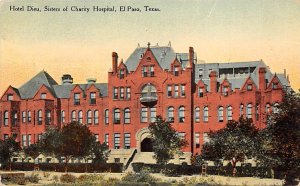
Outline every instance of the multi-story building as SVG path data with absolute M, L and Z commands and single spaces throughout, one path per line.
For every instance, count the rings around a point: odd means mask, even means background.
M 254 124 L 261 129 L 265 126 L 266 116 L 272 111 L 272 107 L 281 101 L 285 91 L 290 89 L 289 79 L 285 74 L 272 74 L 270 70 L 262 60 L 246 62 L 216 63 L 197 63 L 197 58 L 191 46 L 188 53 L 175 53 L 170 45 L 165 47 L 155 46 L 151 48 L 149 43 L 147 47 L 138 47 L 129 57 L 125 63 L 121 60 L 118 64 L 118 53 L 112 52 L 112 68 L 108 73 L 108 83 L 98 83 L 92 78 L 88 79 L 86 84 L 74 84 L 71 75 L 63 75 L 61 84 L 57 83 L 47 72 L 42 71 L 19 88 L 9 86 L 2 96 L 0 103 L 0 139 L 4 139 L 10 136 L 15 136 L 17 141 L 24 147 L 37 142 L 40 138 L 42 133 L 50 126 L 63 126 L 74 120 L 87 125 L 99 141 L 107 143 L 112 151 L 110 160 L 125 162 L 135 151 L 140 152 L 152 151 L 151 136 L 147 128 L 150 122 L 155 121 L 156 116 L 160 115 L 172 124 L 177 131 L 179 136 L 186 139 L 188 144 L 183 150 L 184 154 L 179 161 L 188 161 L 191 154 L 200 153 L 201 145 L 208 140 L 207 133 L 211 130 L 216 130 L 224 127 L 229 120 L 237 120 L 241 117 L 252 118 Z

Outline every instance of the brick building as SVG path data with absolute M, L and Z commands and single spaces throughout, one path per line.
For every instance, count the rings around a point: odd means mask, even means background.
M 99 141 L 107 143 L 112 151 L 110 160 L 124 162 L 134 155 L 134 151 L 141 152 L 152 151 L 150 136 L 147 126 L 159 115 L 173 123 L 174 128 L 178 131 L 178 135 L 187 140 L 188 144 L 183 150 L 184 154 L 179 161 L 188 161 L 190 154 L 200 153 L 201 145 L 207 140 L 207 133 L 210 129 L 215 130 L 224 127 L 229 120 L 237 120 L 241 116 L 253 119 L 254 124 L 260 128 L 264 128 L 267 114 L 272 111 L 272 106 L 281 101 L 284 91 L 291 89 L 288 78 L 285 74 L 272 74 L 270 70 L 262 60 L 258 61 L 222 63 L 197 63 L 197 57 L 192 47 L 190 47 L 188 53 L 176 53 L 170 45 L 165 47 L 155 46 L 151 47 L 149 43 L 147 47 L 138 47 L 129 57 L 125 63 L 118 60 L 118 53 L 112 52 L 112 68 L 108 73 L 108 83 L 98 83 L 92 78 L 88 79 L 86 84 L 74 84 L 71 75 L 63 75 L 61 84 L 57 83 L 47 72 L 42 71 L 19 88 L 9 86 L 2 96 L 0 103 L 0 140 L 14 135 L 23 147 L 37 142 L 46 128 L 53 125 L 62 126 L 73 120 L 75 120 L 87 125 Z

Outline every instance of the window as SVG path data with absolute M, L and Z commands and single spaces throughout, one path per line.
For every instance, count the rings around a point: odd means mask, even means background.
M 148 120 L 148 109 L 146 108 L 141 108 L 141 122 L 147 122 Z
M 89 110 L 87 112 L 87 124 L 92 124 L 92 112 L 93 111 Z
M 244 111 L 244 105 L 242 104 L 240 104 L 240 110 L 239 117 L 243 117 Z
M 168 108 L 168 113 L 167 117 L 169 122 L 174 122 L 174 106 L 173 108 L 172 106 Z
M 97 125 L 99 124 L 99 114 L 98 110 L 95 110 L 94 113 L 94 124 Z
M 46 110 L 46 125 L 52 124 L 51 123 L 51 111 L 50 110 Z
M 176 67 L 174 69 L 174 75 L 177 76 L 179 75 L 179 69 L 180 68 Z
M 247 117 L 248 118 L 252 118 L 252 104 L 248 104 L 246 109 Z
M 22 114 L 22 122 L 25 123 L 26 123 L 26 111 L 23 111 Z
M 172 97 L 172 87 L 173 86 L 169 85 L 167 87 L 167 93 L 168 97 Z
M 278 89 L 278 83 L 272 83 L 272 89 L 274 90 Z
M 104 142 L 105 142 L 108 147 L 109 144 L 109 134 L 105 134 Z
M 178 116 L 179 118 L 179 122 L 182 123 L 185 121 L 185 107 L 184 106 L 180 106 L 179 109 Z
M 124 87 L 120 87 L 120 99 L 124 99 Z
M 113 89 L 113 99 L 118 99 L 118 89 L 119 88 L 115 87 Z
M 142 77 L 147 77 L 148 72 L 147 68 L 148 70 L 147 66 L 143 66 L 142 69 Z
M 155 122 L 156 120 L 156 108 L 150 108 L 150 122 Z
M 114 149 L 120 149 L 120 133 L 115 133 L 114 136 Z
M 224 96 L 228 96 L 228 87 L 223 87 L 223 94 Z
M 71 114 L 71 121 L 76 121 L 76 111 L 72 111 Z
M 247 84 L 247 90 L 250 91 L 252 90 L 252 84 Z
M 96 104 L 96 93 L 95 92 L 91 92 L 90 95 L 90 104 Z
M 42 138 L 42 134 L 38 134 L 38 140 L 39 142 Z
M 26 135 L 22 135 L 22 145 L 23 147 L 27 146 L 27 136 Z
M 122 79 L 124 78 L 124 69 L 120 69 L 119 72 L 119 78 Z
M 124 148 L 126 149 L 130 149 L 131 143 L 130 142 L 131 138 L 131 134 L 129 133 L 124 133 Z
M 181 97 L 185 97 L 186 93 L 185 92 L 185 85 L 183 84 L 181 84 Z
M 199 73 L 198 77 L 201 78 L 203 77 L 203 69 L 198 69 Z
M 227 120 L 230 121 L 232 120 L 232 106 L 228 106 L 227 109 Z
M 37 121 L 40 126 L 42 123 L 42 110 L 38 110 L 38 121 Z
M 195 122 L 200 122 L 200 109 L 201 108 L 197 107 L 195 109 Z
M 8 94 L 7 97 L 8 102 L 9 101 L 13 101 L 13 94 Z
M 209 133 L 203 133 L 203 139 L 204 143 L 208 143 L 210 140 L 208 134 Z
M 74 93 L 74 105 L 80 105 L 80 93 Z
M 130 87 L 126 87 L 126 99 L 130 99 L 131 97 L 131 88 Z
M 8 126 L 9 116 L 9 115 L 8 111 L 4 111 L 4 118 L 3 116 L 4 120 L 4 126 Z
M 154 77 L 154 66 L 150 66 L 150 76 L 153 77 Z
M 275 114 L 279 113 L 279 107 L 278 109 L 279 105 L 278 103 L 274 103 L 272 107 L 273 113 L 275 113 Z
M 8 134 L 4 134 L 3 139 L 6 140 L 10 137 L 9 136 Z
M 129 108 L 125 108 L 124 113 L 124 123 L 128 124 L 129 122 L 130 124 L 130 109 Z
M 203 120 L 204 122 L 208 122 L 209 114 L 209 110 L 207 106 L 205 108 L 204 106 L 203 115 Z
M 196 148 L 200 148 L 200 133 L 198 132 L 196 133 L 195 134 L 195 142 Z
M 64 123 L 65 123 L 65 111 L 61 111 L 61 122 Z
M 203 87 L 199 87 L 198 89 L 198 93 L 199 97 L 203 97 L 204 93 L 203 95 Z
M 106 109 L 104 115 L 105 115 L 104 118 L 105 122 L 104 120 L 105 124 L 109 124 L 109 111 L 110 110 Z
M 98 142 L 99 142 L 99 134 L 95 134 L 94 137 L 95 135 L 95 141 Z
M 174 87 L 174 97 L 178 97 L 179 95 L 179 87 L 180 86 L 176 85 Z
M 114 124 L 120 124 L 120 109 L 116 108 L 115 110 L 114 108 Z
M 218 109 L 218 120 L 219 122 L 223 122 L 223 111 L 224 111 L 222 106 L 221 105 Z
M 13 115 L 12 121 L 12 125 L 15 126 L 17 125 L 18 120 L 18 116 L 17 111 L 12 111 L 12 117 Z
M 32 145 L 31 144 L 31 134 L 28 134 L 27 138 L 28 136 L 27 140 L 28 138 L 28 146 Z
M 156 89 L 154 85 L 153 87 L 153 85 L 149 83 L 145 85 L 142 89 L 141 94 L 141 98 L 150 98 L 148 97 L 152 98 L 156 98 Z
M 267 114 L 270 113 L 270 104 L 268 102 L 266 105 L 266 111 L 265 111 Z
M 41 99 L 46 99 L 47 95 L 46 93 L 41 93 Z
M 30 122 L 31 122 L 31 111 L 28 111 L 27 114 L 27 121 Z
M 80 110 L 78 113 L 78 121 L 79 123 L 83 123 L 83 112 Z
M 179 132 L 178 135 L 179 138 L 183 140 L 185 139 L 185 132 Z

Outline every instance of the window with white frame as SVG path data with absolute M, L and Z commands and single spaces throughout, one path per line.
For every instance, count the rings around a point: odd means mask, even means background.
M 152 64 L 150 67 L 150 76 L 153 77 L 154 77 L 154 66 Z
M 83 112 L 80 110 L 78 113 L 78 121 L 79 123 L 83 123 Z
M 41 99 L 46 99 L 47 95 L 46 93 L 41 93 Z
M 250 118 L 248 119 L 252 118 L 252 104 L 248 103 L 250 104 L 247 104 L 246 110 L 247 116 L 247 118 Z
M 172 86 L 171 85 L 167 85 L 167 95 L 168 97 L 172 97 Z
M 91 92 L 90 95 L 90 104 L 96 104 L 96 93 L 95 92 Z
M 120 87 L 120 99 L 124 99 L 125 97 L 124 87 Z
M 185 121 L 185 107 L 184 106 L 180 106 L 178 112 L 179 122 L 182 123 Z
M 186 95 L 185 89 L 185 85 L 183 84 L 181 84 L 180 88 L 181 86 L 181 97 L 185 97 Z
M 201 108 L 197 107 L 195 109 L 195 122 L 200 122 L 200 109 Z
M 116 108 L 115 110 L 114 108 L 114 124 L 120 124 L 120 109 Z
M 119 88 L 115 87 L 113 89 L 113 99 L 118 99 L 118 89 Z
M 104 120 L 105 124 L 109 124 L 109 111 L 107 108 L 104 113 L 105 116 L 104 117 L 105 122 Z
M 124 111 L 124 123 L 127 124 L 131 122 L 130 119 L 131 121 L 130 114 L 130 109 L 129 108 L 125 108 Z
M 38 121 L 37 121 L 40 126 L 42 123 L 42 119 L 43 121 L 42 116 L 42 110 L 38 110 Z
M 223 115 L 224 117 L 224 110 L 222 106 L 221 105 L 218 109 L 218 120 L 219 122 L 223 122 L 224 118 Z
M 97 125 L 99 124 L 99 112 L 100 111 L 96 110 L 94 112 L 94 124 Z
M 198 90 L 198 95 L 199 97 L 203 97 L 204 93 L 203 94 L 204 90 L 203 87 L 199 87 Z
M 197 132 L 195 134 L 195 142 L 196 148 L 200 148 L 200 134 L 201 133 Z
M 147 77 L 148 75 L 148 67 L 147 66 L 143 66 L 142 69 L 142 77 Z
M 174 97 L 178 97 L 179 95 L 179 86 L 178 85 L 174 85 Z
M 9 101 L 13 101 L 13 94 L 8 94 L 7 97 L 8 102 Z
M 278 114 L 279 112 L 279 103 L 274 103 L 272 107 L 273 113 Z
M 122 79 L 124 78 L 124 69 L 120 69 L 119 72 L 119 78 Z
M 144 108 L 141 108 L 141 122 L 147 122 L 148 120 L 148 110 L 145 106 Z
M 209 118 L 209 111 L 208 106 L 205 106 L 203 112 L 203 120 L 204 122 L 208 122 Z
M 4 115 L 3 113 L 4 117 L 3 118 L 4 120 L 4 126 L 8 126 L 9 116 L 9 115 L 8 111 L 4 111 Z
M 46 125 L 50 125 L 51 123 L 51 111 L 47 109 L 46 112 Z
M 27 140 L 28 138 L 28 146 L 32 145 L 31 144 L 31 134 L 28 134 L 27 138 L 28 136 Z
M 131 143 L 131 134 L 129 133 L 124 133 L 124 148 L 126 149 L 130 149 Z
M 65 123 L 65 111 L 61 111 L 61 123 Z
M 168 121 L 173 122 L 174 122 L 174 107 L 170 106 L 169 108 L 168 106 L 168 110 L 167 115 Z
M 150 108 L 150 122 L 155 122 L 156 120 L 156 108 L 154 107 L 152 108 Z
M 30 122 L 31 122 L 31 111 L 28 111 L 27 114 L 27 121 Z
M 87 112 L 87 118 L 86 116 L 87 120 L 87 124 L 92 124 L 92 112 L 93 111 L 89 110 Z
M 227 109 L 227 120 L 230 121 L 232 120 L 232 106 L 228 106 Z
M 25 123 L 26 123 L 26 111 L 23 111 L 22 114 L 22 122 Z
M 114 149 L 120 149 L 120 133 L 114 133 Z
M 71 121 L 76 121 L 76 111 L 73 110 L 71 113 Z
M 126 99 L 130 99 L 131 97 L 131 88 L 130 87 L 126 87 Z
M 80 105 L 80 93 L 74 93 L 74 105 Z
M 179 75 L 179 69 L 176 65 L 176 67 L 174 67 L 174 75 L 177 76 Z
M 22 146 L 25 147 L 27 146 L 27 135 L 22 135 Z

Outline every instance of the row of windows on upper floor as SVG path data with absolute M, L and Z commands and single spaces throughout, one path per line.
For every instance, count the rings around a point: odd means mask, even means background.
M 16 111 L 12 111 L 11 113 L 11 117 L 9 117 L 9 112 L 10 111 L 4 111 L 3 114 L 3 124 L 4 126 L 8 126 L 9 122 L 9 118 L 11 119 L 11 125 L 14 126 L 18 126 L 19 122 L 18 112 Z M 32 120 L 32 116 L 31 111 L 22 111 L 22 123 L 31 123 L 33 120 L 35 125 L 35 119 Z M 52 122 L 52 117 L 51 110 L 49 110 L 47 109 L 44 114 L 45 116 L 45 123 L 46 125 L 50 125 Z M 38 125 L 42 125 L 43 121 L 43 114 L 42 110 L 38 110 L 36 113 L 36 121 Z M 35 115 L 35 110 L 34 113 L 33 115 Z M 1 125 L 1 122 L 0 123 Z

